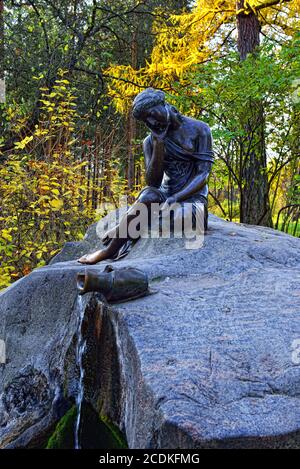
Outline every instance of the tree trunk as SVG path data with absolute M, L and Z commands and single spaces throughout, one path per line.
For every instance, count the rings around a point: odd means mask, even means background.
M 135 155 L 135 143 L 137 127 L 136 125 L 136 121 L 133 117 L 130 110 L 128 114 L 127 131 L 128 131 L 127 138 L 127 153 L 128 151 L 127 160 L 127 176 L 128 190 L 129 194 L 133 189 L 134 185 L 134 181 Z M 137 67 L 137 60 L 138 44 L 137 31 L 135 30 L 132 35 L 131 48 L 131 64 L 134 69 L 138 68 Z
M 4 7 L 3 0 L 0 0 L 0 79 L 3 79 L 4 77 L 4 17 L 3 19 Z
M 134 169 L 135 165 L 134 152 L 134 148 L 135 146 L 134 141 L 136 138 L 136 122 L 131 113 L 132 112 L 129 112 L 128 117 L 128 123 L 127 128 L 128 134 L 127 149 L 128 153 L 127 158 L 127 178 L 128 190 L 129 192 L 133 190 L 134 182 Z
M 238 39 L 237 41 L 238 49 L 241 60 L 244 60 L 247 56 L 248 53 L 253 53 L 260 43 L 260 29 L 261 29 L 259 21 L 255 13 L 251 12 L 250 14 L 239 13 L 237 16 L 237 23 Z M 239 0 L 237 3 L 238 10 L 244 7 L 244 0 Z
M 242 166 L 242 172 L 241 177 L 242 181 L 242 185 L 240 205 L 240 221 L 245 223 L 272 226 L 272 221 L 269 200 L 269 189 L 267 171 L 267 164 L 265 140 L 265 119 L 263 105 L 260 100 L 250 98 L 247 108 L 241 117 L 246 133 L 246 138 L 243 143 Z M 253 11 L 247 15 L 243 13 L 237 14 L 238 45 L 238 49 L 241 60 L 245 60 L 249 53 L 256 54 L 260 41 L 260 24 L 258 19 Z M 244 0 L 238 0 L 237 5 L 238 9 L 243 8 Z

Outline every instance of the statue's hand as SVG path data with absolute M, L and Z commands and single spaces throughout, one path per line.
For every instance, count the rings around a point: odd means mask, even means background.
M 167 136 L 169 129 L 170 125 L 170 121 L 168 119 L 168 122 L 166 126 L 163 131 L 159 132 L 157 132 L 152 128 L 150 128 L 150 129 L 152 133 L 153 139 L 159 142 L 164 142 L 164 141 Z
M 168 209 L 171 205 L 177 202 L 177 200 L 175 196 L 171 196 L 169 197 L 168 197 L 166 201 L 164 203 L 161 208 L 161 211 Z
M 153 141 L 160 144 L 164 143 L 164 140 L 166 136 L 166 132 L 157 133 L 152 131 L 152 133 Z

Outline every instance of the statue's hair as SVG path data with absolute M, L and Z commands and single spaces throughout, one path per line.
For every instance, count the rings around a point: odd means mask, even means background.
M 142 114 L 147 110 L 151 108 L 160 104 L 165 105 L 165 92 L 151 88 L 147 88 L 138 94 L 135 98 L 133 102 L 132 113 L 136 119 L 140 119 Z

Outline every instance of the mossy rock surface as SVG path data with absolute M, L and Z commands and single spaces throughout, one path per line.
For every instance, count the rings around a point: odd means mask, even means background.
M 81 446 L 82 448 L 93 449 L 111 449 L 126 448 L 127 446 L 125 439 L 119 430 L 107 417 L 99 416 L 93 408 L 89 404 L 84 404 L 82 408 L 82 415 L 80 436 Z
M 125 438 L 116 426 L 112 423 L 108 417 L 104 416 L 99 416 L 89 404 L 84 403 L 82 407 L 82 414 L 80 430 L 80 446 L 85 449 L 108 449 L 127 448 L 127 444 Z M 74 432 L 77 414 L 76 406 L 73 406 L 60 420 L 57 425 L 46 446 L 47 449 L 74 449 Z
M 47 444 L 46 449 L 74 449 L 74 430 L 77 413 L 77 411 L 75 404 L 60 420 L 57 425 L 54 432 L 49 439 Z
M 113 424 L 111 420 L 107 417 L 107 416 L 104 415 L 100 416 L 100 421 L 107 427 L 107 431 L 110 435 L 114 442 L 117 446 L 114 447 L 118 448 L 128 448 L 128 445 L 124 436 L 117 426 Z

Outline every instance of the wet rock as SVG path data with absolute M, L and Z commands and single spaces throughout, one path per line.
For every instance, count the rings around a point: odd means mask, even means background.
M 126 258 L 117 262 L 115 266 L 133 266 L 144 270 L 150 278 L 151 295 L 118 305 L 108 305 L 99 294 L 86 294 L 83 299 L 85 314 L 83 332 L 88 344 L 83 359 L 85 370 L 85 400 L 96 415 L 107 418 L 121 430 L 131 448 L 161 448 L 300 447 L 300 361 L 297 344 L 300 338 L 299 306 L 300 302 L 300 240 L 267 228 L 235 224 L 210 216 L 209 231 L 200 250 L 187 250 L 182 239 L 141 239 Z M 84 241 L 66 246 L 50 265 L 35 271 L 0 294 L 0 338 L 6 341 L 7 361 L 0 368 L 0 444 L 1 448 L 41 446 L 53 432 L 56 425 L 75 402 L 79 373 L 75 355 L 78 314 L 76 274 L 86 268 L 76 263 L 77 256 L 101 246 L 100 231 L 93 224 Z M 102 272 L 107 264 L 103 262 L 93 268 Z

